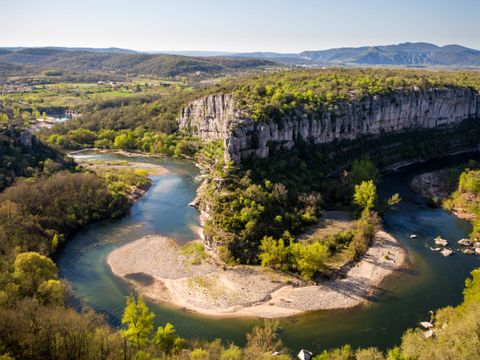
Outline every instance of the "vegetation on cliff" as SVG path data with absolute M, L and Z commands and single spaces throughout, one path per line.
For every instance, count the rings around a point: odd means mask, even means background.
M 176 120 L 182 107 L 192 100 L 216 93 L 233 93 L 241 110 L 258 121 L 269 119 L 279 120 L 294 113 L 300 112 L 305 114 L 331 112 L 339 102 L 350 101 L 365 97 L 389 93 L 396 91 L 407 92 L 415 88 L 425 89 L 430 88 L 453 87 L 480 89 L 480 77 L 478 72 L 446 72 L 382 69 L 328 69 L 326 70 L 296 70 L 245 76 L 220 81 L 216 84 L 193 89 L 187 84 L 179 82 L 156 88 L 143 83 L 122 84 L 111 97 L 106 98 L 101 94 L 112 91 L 101 87 L 90 88 L 81 98 L 88 96 L 89 100 L 76 108 L 83 115 L 67 123 L 56 127 L 51 131 L 66 138 L 60 141 L 61 145 L 67 147 L 87 146 L 92 144 L 71 141 L 69 132 L 78 129 L 85 129 L 95 132 L 98 140 L 105 140 L 104 146 L 109 146 L 108 140 L 99 132 L 107 130 L 131 130 L 141 127 L 148 131 L 160 132 L 170 135 L 178 131 Z M 63 83 L 63 87 L 49 87 L 36 93 L 38 100 L 30 99 L 32 95 L 27 93 L 15 98 L 11 96 L 7 97 L 9 107 L 26 111 L 42 106 L 43 93 L 52 92 L 60 96 L 72 96 L 76 92 L 83 94 L 83 89 Z
M 318 221 L 323 207 L 338 207 L 353 210 L 352 203 L 356 185 L 363 184 L 357 191 L 357 195 L 370 199 L 368 204 L 358 201 L 359 208 L 365 209 L 365 217 L 369 218 L 376 193 L 373 183 L 379 181 L 379 174 L 374 164 L 368 159 L 356 160 L 350 169 L 333 179 L 317 173 L 323 166 L 308 166 L 303 160 L 291 161 L 292 157 L 286 156 L 282 160 L 269 162 L 257 162 L 251 166 L 247 164 L 244 170 L 224 165 L 222 158 L 217 158 L 211 174 L 200 194 L 203 201 L 201 206 L 207 206 L 209 215 L 204 227 L 205 234 L 221 256 L 224 261 L 255 264 L 260 263 L 274 268 L 299 272 L 307 278 L 315 275 L 322 270 L 324 260 L 341 248 L 348 247 L 351 241 L 361 234 L 372 233 L 359 225 L 355 231 L 350 234 L 338 234 L 337 238 L 323 239 L 325 244 L 314 243 L 310 245 L 298 244 L 294 239 L 302 230 Z M 307 269 L 304 265 L 310 256 L 316 257 L 317 270 Z M 367 184 L 373 185 L 373 193 L 365 190 L 372 190 Z M 371 239 L 370 235 L 365 237 L 367 244 Z
M 455 211 L 459 216 L 464 217 L 472 221 L 473 227 L 471 234 L 471 238 L 475 240 L 480 240 L 480 170 L 467 169 L 461 173 L 458 183 L 458 189 L 452 194 L 450 198 L 444 201 L 443 206 L 450 211 Z
M 416 87 L 420 89 L 448 87 L 460 87 L 480 90 L 480 74 L 476 72 L 445 72 L 379 69 L 326 69 L 324 70 L 305 70 L 273 73 L 222 82 L 217 85 L 214 92 L 233 93 L 241 105 L 256 121 L 262 121 L 274 119 L 280 121 L 283 117 L 300 110 L 305 113 L 333 111 L 338 102 L 360 99 L 364 97 L 384 94 L 396 91 L 408 91 Z

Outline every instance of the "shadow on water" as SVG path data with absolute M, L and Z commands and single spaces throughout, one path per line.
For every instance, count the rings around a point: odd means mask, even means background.
M 384 217 L 384 228 L 395 236 L 408 251 L 408 270 L 391 277 L 381 284 L 376 295 L 369 304 L 350 309 L 309 313 L 281 320 L 282 340 L 294 351 L 304 347 L 316 351 L 349 343 L 354 347 L 378 346 L 383 349 L 399 343 L 402 333 L 408 328 L 429 317 L 428 312 L 447 305 L 455 305 L 460 302 L 464 281 L 472 270 L 480 265 L 479 257 L 457 253 L 447 259 L 429 249 L 435 236 L 440 235 L 453 243 L 467 236 L 471 228 L 470 224 L 451 215 L 440 209 L 431 209 L 426 206 L 425 201 L 410 190 L 408 184 L 412 176 L 421 169 L 433 170 L 447 164 L 443 161 L 424 164 L 400 172 L 385 175 L 379 189 L 380 195 L 387 196 L 395 192 L 400 193 L 402 200 L 397 210 L 387 212 Z M 120 219 L 102 222 L 88 226 L 68 242 L 59 253 L 57 261 L 61 276 L 71 283 L 78 302 L 85 302 L 107 317 L 112 325 L 119 326 L 126 296 L 132 292 L 131 288 L 111 273 L 105 258 L 115 248 L 149 234 L 159 234 L 174 238 L 182 244 L 197 237 L 193 230 L 198 223 L 198 212 L 187 205 L 194 197 L 198 183 L 198 169 L 191 163 L 161 159 L 138 158 L 133 160 L 158 163 L 171 171 L 167 175 L 153 178 L 153 185 L 144 197 L 137 201 L 126 216 Z M 252 318 L 222 318 L 202 316 L 163 305 L 148 303 L 156 315 L 156 325 L 172 322 L 182 336 L 209 339 L 219 338 L 242 345 L 245 341 L 245 335 L 259 320 Z M 81 154 L 96 159 L 109 160 L 122 159 L 121 155 L 103 154 Z M 144 273 L 129 274 L 132 279 L 142 282 L 152 281 Z M 418 234 L 416 239 L 409 239 L 412 233 Z M 461 161 L 452 158 L 452 163 Z

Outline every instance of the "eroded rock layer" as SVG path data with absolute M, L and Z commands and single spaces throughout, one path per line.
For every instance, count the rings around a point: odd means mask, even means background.
M 325 144 L 337 140 L 352 140 L 365 136 L 400 132 L 408 130 L 450 127 L 469 119 L 480 119 L 480 93 L 471 89 L 449 87 L 451 88 L 413 89 L 398 91 L 383 95 L 370 96 L 359 100 L 338 103 L 332 111 L 318 111 L 306 112 L 299 109 L 277 121 L 257 122 L 251 119 L 246 112 L 241 109 L 233 95 L 229 94 L 217 94 L 193 101 L 181 111 L 179 122 L 180 128 L 203 140 L 225 140 L 225 160 L 239 163 L 252 156 L 267 158 L 276 149 L 291 149 L 301 142 L 307 142 L 313 144 Z

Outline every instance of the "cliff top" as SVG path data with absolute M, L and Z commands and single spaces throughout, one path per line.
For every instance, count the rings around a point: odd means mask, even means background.
M 282 116 L 299 107 L 315 110 L 322 109 L 332 110 L 337 102 L 357 100 L 367 96 L 378 95 L 400 90 L 451 87 L 457 87 L 474 89 L 480 92 L 480 72 L 470 71 L 421 71 L 385 69 L 325 69 L 323 70 L 309 70 L 285 71 L 232 79 L 221 82 L 216 85 L 203 90 L 202 93 L 229 93 L 233 94 L 239 106 L 250 113 L 251 118 L 258 121 L 262 121 Z

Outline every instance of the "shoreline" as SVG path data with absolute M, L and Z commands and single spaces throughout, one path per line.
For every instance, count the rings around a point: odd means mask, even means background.
M 134 157 L 157 158 L 166 158 L 166 156 L 164 155 L 154 154 L 143 152 L 136 152 L 128 151 L 117 149 L 103 149 L 93 147 L 77 150 L 72 151 L 67 153 L 67 156 L 71 157 L 75 157 L 72 155 L 80 154 L 84 152 L 93 152 L 106 153 L 117 154 L 122 155 L 128 157 Z
M 307 285 L 297 277 L 257 266 L 240 265 L 233 267 L 226 267 L 207 257 L 198 264 L 194 264 L 191 257 L 183 252 L 181 247 L 172 239 L 154 235 L 144 237 L 114 250 L 107 256 L 107 262 L 113 274 L 134 286 L 137 291 L 153 301 L 158 302 L 184 310 L 210 316 L 277 318 L 293 316 L 312 311 L 328 310 L 352 308 L 370 301 L 375 295 L 383 290 L 381 285 L 389 276 L 402 273 L 408 254 L 391 235 L 383 231 L 378 231 L 374 241 L 365 255 L 356 263 L 345 269 L 344 277 L 331 280 L 326 280 L 314 285 Z
M 78 164 L 94 171 L 96 170 L 113 169 L 111 170 L 133 169 L 146 170 L 149 176 L 161 176 L 166 174 L 170 171 L 162 165 L 147 162 L 127 160 L 116 160 L 106 161 L 91 159 L 83 159 L 75 155 L 90 151 L 97 151 L 103 154 L 119 154 L 130 158 L 139 156 L 149 158 L 158 158 L 154 156 L 142 155 L 120 151 L 103 150 L 92 148 L 75 151 L 67 154 L 70 157 L 75 160 Z

